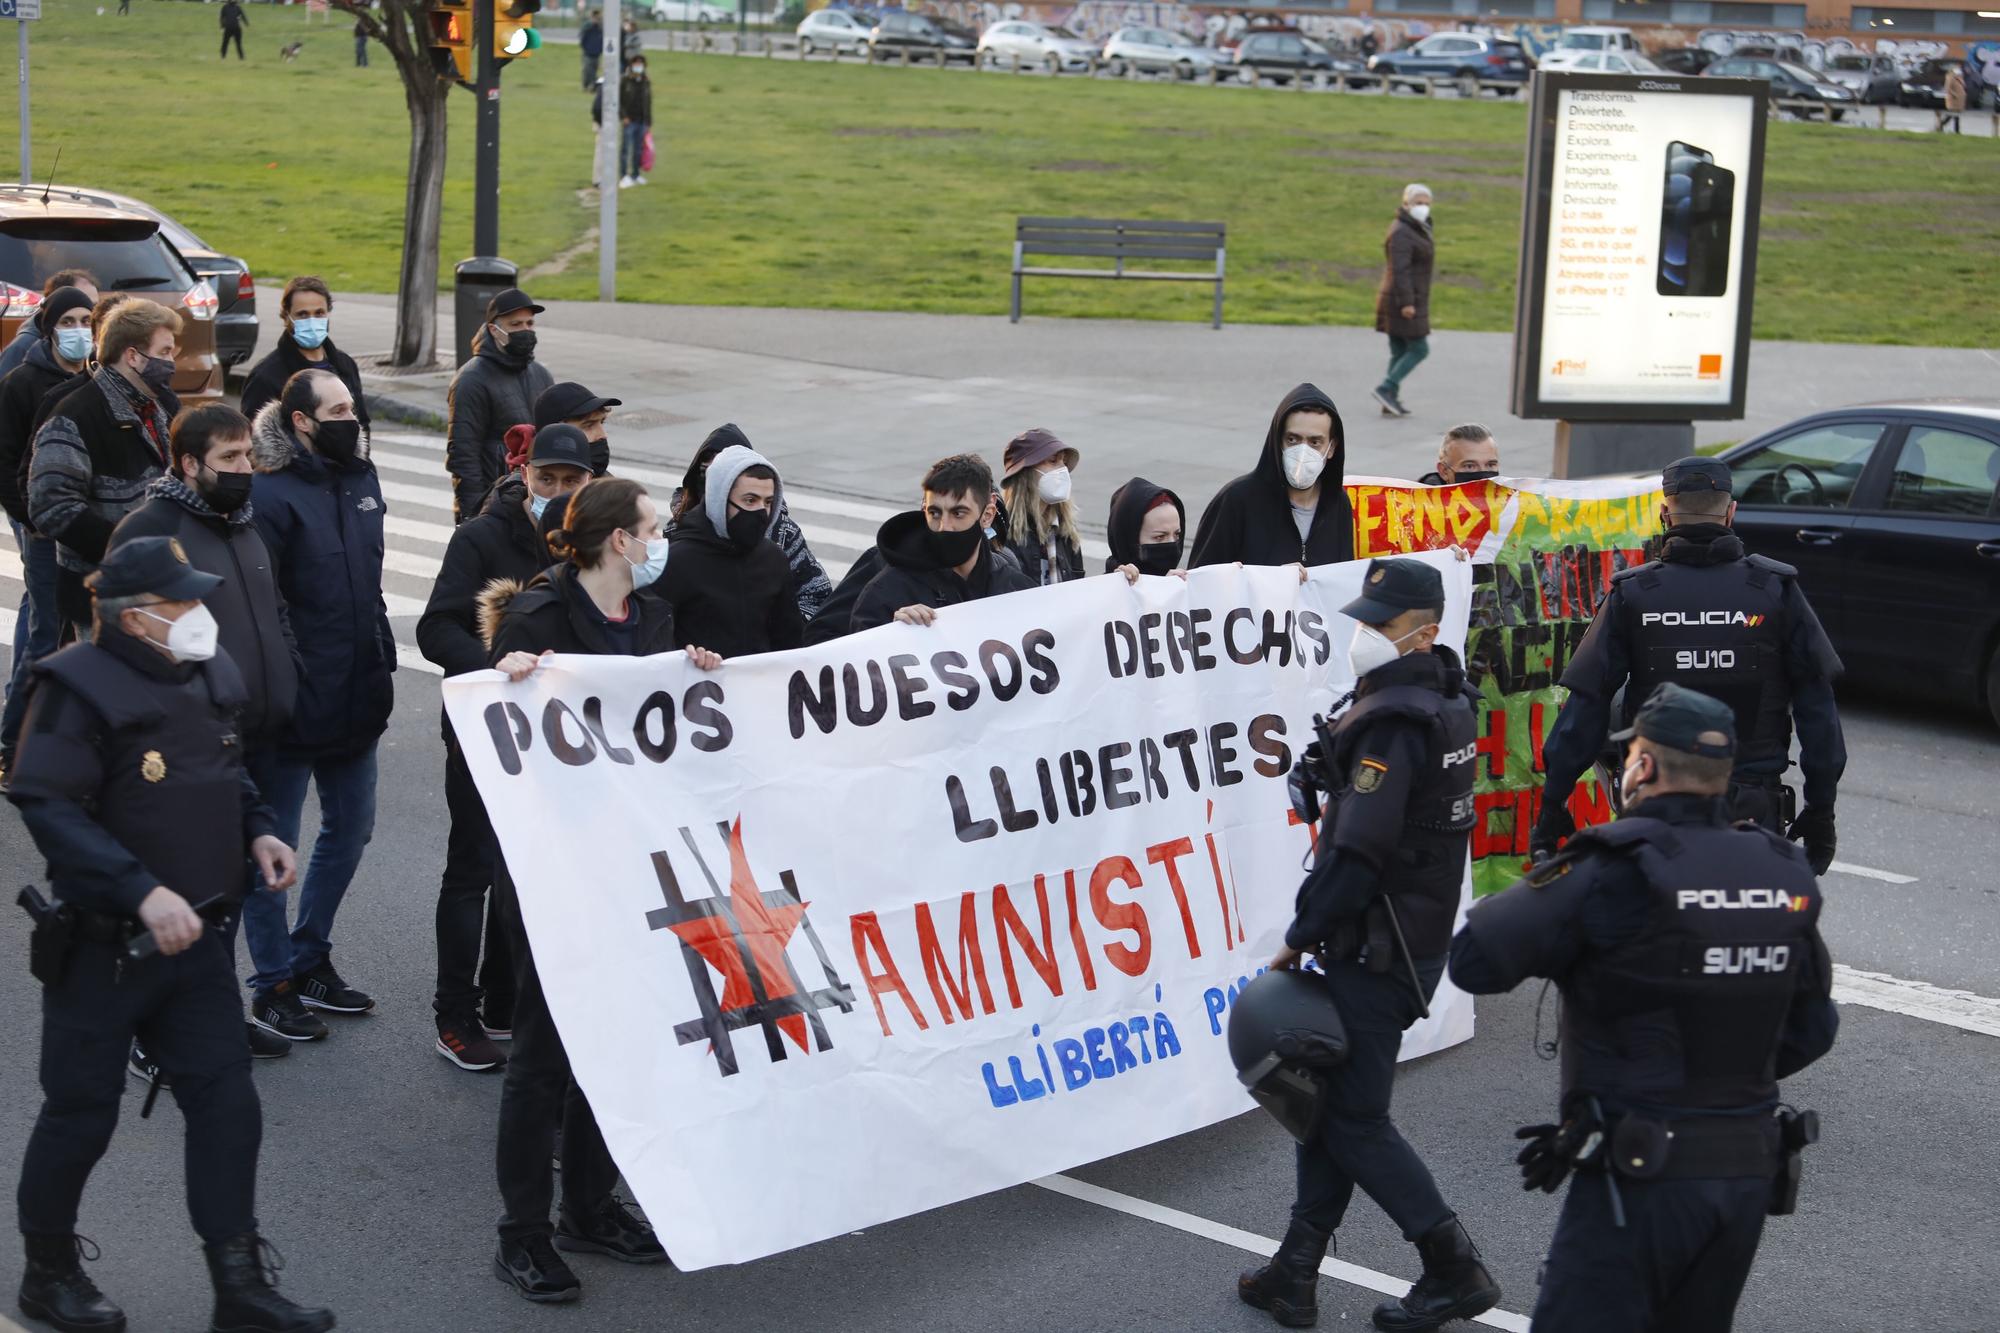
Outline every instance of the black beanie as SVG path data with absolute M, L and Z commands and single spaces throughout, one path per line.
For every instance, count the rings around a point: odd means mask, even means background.
M 95 304 L 90 297 L 80 289 L 72 286 L 59 288 L 45 299 L 35 317 L 36 328 L 43 338 L 47 339 L 57 320 L 70 311 L 78 308 L 89 309 Z

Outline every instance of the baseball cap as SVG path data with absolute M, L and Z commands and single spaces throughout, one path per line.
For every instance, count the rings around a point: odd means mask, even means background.
M 595 395 L 587 387 L 575 382 L 558 382 L 543 391 L 536 399 L 534 405 L 535 424 L 539 427 L 559 422 L 576 420 L 600 409 L 622 405 L 622 400 Z
M 1633 718 L 1632 725 L 1609 738 L 1622 743 L 1636 736 L 1677 751 L 1712 758 L 1733 758 L 1736 740 L 1734 712 L 1726 705 L 1707 695 L 1667 681 L 1657 686 Z
M 1432 565 L 1406 558 L 1371 559 L 1361 595 L 1341 608 L 1342 614 L 1367 625 L 1381 625 L 1410 609 L 1441 610 L 1445 600 L 1442 576 Z
M 571 466 L 592 471 L 589 442 L 580 428 L 562 421 L 540 427 L 535 433 L 528 460 L 531 466 Z
M 1718 459 L 1699 456 L 1688 456 L 1669 464 L 1662 472 L 1662 490 L 1665 495 L 1672 496 L 1684 493 L 1709 492 L 1732 493 L 1733 477 L 1729 465 Z
M 491 298 L 486 309 L 486 321 L 491 322 L 501 316 L 523 309 L 538 314 L 544 311 L 545 307 L 534 303 L 526 293 L 518 288 L 508 288 Z
M 193 568 L 178 538 L 163 536 L 134 538 L 110 550 L 86 582 L 96 597 L 107 598 L 154 595 L 169 601 L 202 600 L 224 581 L 220 577 Z

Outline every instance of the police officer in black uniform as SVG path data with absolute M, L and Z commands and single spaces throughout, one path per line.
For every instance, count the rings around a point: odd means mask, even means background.
M 1608 731 L 1615 691 L 1624 686 L 1623 726 L 1659 684 L 1670 681 L 1710 695 L 1731 708 L 1739 744 L 1728 799 L 1733 819 L 1748 819 L 1804 843 L 1815 874 L 1825 874 L 1836 853 L 1835 798 L 1847 755 L 1831 684 L 1842 666 L 1788 564 L 1747 554 L 1730 525 L 1734 514 L 1729 467 L 1715 458 L 1687 457 L 1665 468 L 1662 478 L 1664 535 L 1658 559 L 1618 573 L 1560 681 L 1571 693 L 1543 746 L 1547 780 L 1530 847 L 1537 860 L 1546 857 L 1576 828 L 1566 805 L 1579 776 L 1597 759 Z M 1799 735 L 1805 809 L 1790 817 L 1791 791 L 1784 785 L 1794 721 Z
M 145 536 L 112 550 L 88 581 L 95 600 L 93 637 L 38 662 L 9 794 L 47 862 L 55 903 L 24 890 L 23 902 L 37 919 L 30 964 L 44 988 L 41 1079 L 45 1100 L 25 1153 L 17 1198 L 28 1263 L 18 1299 L 24 1312 L 68 1332 L 124 1329 L 125 1318 L 84 1273 L 78 1260 L 93 1249 L 74 1233 L 82 1192 L 116 1128 L 128 1048 L 137 1035 L 165 1072 L 186 1121 L 188 1206 L 204 1245 L 216 1293 L 212 1327 L 253 1333 L 314 1333 L 334 1327 L 332 1314 L 291 1304 L 271 1286 L 274 1261 L 257 1230 L 253 1204 L 261 1119 L 230 955 L 220 928 L 243 894 L 252 857 L 270 889 L 283 890 L 295 878 L 295 854 L 273 834 L 274 818 L 244 771 L 235 715 L 247 700 L 241 675 L 217 645 L 217 625 L 202 601 L 222 580 L 192 567 L 176 538 Z
M 1816 1136 L 1816 1116 L 1778 1107 L 1778 1083 L 1830 1050 L 1839 1020 L 1830 998 L 1831 962 L 1816 926 L 1822 901 L 1803 851 L 1755 822 L 1728 823 L 1726 800 L 1736 742 L 1732 708 L 1669 682 L 1658 687 L 1624 733 L 1626 815 L 1586 831 L 1516 884 L 1475 908 L 1451 947 L 1450 977 L 1467 992 L 1498 994 L 1535 975 L 1556 980 L 1563 998 L 1561 1123 L 1524 1128 L 1520 1160 L 1528 1187 L 1552 1191 L 1576 1169 L 1548 1257 L 1533 1321 L 1537 1333 L 1614 1330 L 1727 1333 L 1768 1213 L 1789 1212 L 1797 1193 L 1799 1148 Z
M 1238 1280 L 1241 1298 L 1294 1328 L 1315 1323 L 1317 1271 L 1357 1185 L 1379 1204 L 1421 1253 L 1423 1276 L 1403 1298 L 1377 1307 L 1373 1323 L 1384 1330 L 1428 1330 L 1497 1305 L 1500 1292 L 1426 1167 L 1389 1118 L 1392 1084 L 1403 1031 L 1424 1015 L 1443 968 L 1467 863 L 1473 807 L 1475 724 L 1472 696 L 1457 655 L 1436 643 L 1444 602 L 1443 578 L 1432 566 L 1410 559 L 1372 560 L 1361 596 L 1342 610 L 1358 622 L 1351 653 L 1358 680 L 1353 706 L 1309 751 L 1294 791 L 1309 822 L 1318 813 L 1304 787 L 1329 794 L 1312 869 L 1299 891 L 1295 917 L 1272 969 L 1295 969 L 1305 953 L 1315 954 L 1346 1031 L 1347 1058 L 1327 1078 L 1298 1150 L 1298 1195 L 1283 1245 L 1271 1262 Z

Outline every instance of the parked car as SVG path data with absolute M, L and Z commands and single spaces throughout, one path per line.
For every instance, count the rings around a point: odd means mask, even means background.
M 1151 73 L 1171 73 L 1182 79 L 1192 79 L 1206 74 L 1221 63 L 1217 52 L 1182 35 L 1158 28 L 1132 26 L 1118 29 L 1105 42 L 1100 56 L 1113 75 L 1122 76 L 1128 69 Z
M 1671 73 L 1687 75 L 1699 75 L 1718 58 L 1717 54 L 1705 48 L 1695 47 L 1666 48 L 1653 54 L 1652 59 L 1665 70 Z
M 1722 454 L 1733 470 L 1738 507 L 1735 525 L 1749 550 L 1798 567 L 1801 585 L 1855 682 L 1978 706 L 2000 725 L 2000 401 L 1904 401 L 1840 409 L 1803 418 Z
M 655 22 L 674 23 L 718 24 L 734 22 L 735 10 L 697 0 L 651 0 L 651 15 Z
M 1235 62 L 1241 42 L 1248 37 L 1261 34 L 1285 34 L 1299 36 L 1306 35 L 1288 22 L 1262 24 L 1245 28 L 1234 33 L 1224 33 L 1216 39 L 1216 50 L 1219 63 L 1227 65 Z
M 1764 79 L 1770 83 L 1772 98 L 1798 102 L 1814 102 L 1820 104 L 1817 108 L 1790 108 L 1799 120 L 1821 116 L 1839 122 L 1849 110 L 1859 109 L 1859 98 L 1854 92 L 1803 65 L 1763 58 L 1732 56 L 1713 62 L 1704 73 L 1704 77 L 1731 77 Z
M 1538 58 L 1538 65 L 1547 68 L 1552 56 L 1569 52 L 1619 52 L 1631 54 L 1642 53 L 1630 28 L 1599 26 L 1582 26 L 1565 29 L 1550 51 Z
M 1231 69 L 1243 81 L 1266 81 L 1284 84 L 1300 78 L 1319 77 L 1329 80 L 1343 74 L 1366 78 L 1366 67 L 1358 60 L 1334 55 L 1316 41 L 1298 34 L 1266 31 L 1247 33 L 1238 45 Z
M 1538 61 L 1538 68 L 1624 74 L 1665 74 L 1669 72 L 1638 51 L 1586 51 L 1572 49 L 1552 52 Z
M 1871 105 L 1897 103 L 1905 77 L 1903 67 L 1891 56 L 1854 53 L 1833 55 L 1828 58 L 1824 76 L 1852 90 L 1863 103 Z
M 871 60 L 897 58 L 905 49 L 914 57 L 921 56 L 934 58 L 941 53 L 946 60 L 976 61 L 978 43 L 975 35 L 958 25 L 928 16 L 900 10 L 886 10 L 881 13 L 869 37 L 869 56 Z
M 813 12 L 800 22 L 796 30 L 803 53 L 809 55 L 823 49 L 839 52 L 850 51 L 865 55 L 868 49 L 871 24 L 848 10 L 828 8 Z
M 1099 44 L 1085 40 L 1066 28 L 1024 20 L 1007 20 L 991 24 L 976 43 L 979 59 L 1009 65 L 1017 58 L 1022 65 L 1042 67 L 1051 72 L 1092 70 L 1100 54 Z
M 159 223 L 162 234 L 196 273 L 210 283 L 217 296 L 214 332 L 216 355 L 226 368 L 248 361 L 257 347 L 259 327 L 253 278 L 245 259 L 217 251 L 174 218 L 144 202 L 123 195 L 86 188 L 66 187 L 53 192 L 78 201 L 96 203 L 149 217 Z M 42 187 L 26 187 L 39 197 Z
M 1407 48 L 1378 54 L 1370 59 L 1367 67 L 1383 77 L 1391 90 L 1398 86 L 1422 88 L 1426 79 L 1455 82 L 1462 96 L 1476 96 L 1482 81 L 1501 81 L 1524 85 L 1536 65 L 1520 42 L 1467 33 L 1440 33 L 1429 36 Z
M 11 340 L 21 323 L 40 306 L 42 282 L 59 269 L 81 266 L 98 278 L 102 291 L 131 293 L 173 308 L 183 315 L 173 389 L 186 405 L 221 399 L 224 373 L 216 352 L 214 322 L 219 303 L 216 291 L 165 237 L 158 219 L 74 196 L 72 191 L 52 189 L 44 203 L 44 187 L 0 186 L 0 340 Z

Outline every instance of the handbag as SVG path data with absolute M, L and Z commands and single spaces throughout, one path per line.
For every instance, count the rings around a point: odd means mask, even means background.
M 654 140 L 652 131 L 648 127 L 644 137 L 640 157 L 640 172 L 645 173 L 653 172 L 656 158 Z

